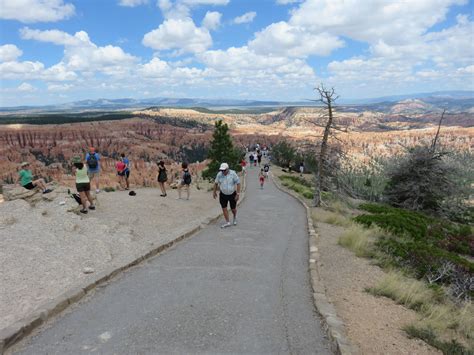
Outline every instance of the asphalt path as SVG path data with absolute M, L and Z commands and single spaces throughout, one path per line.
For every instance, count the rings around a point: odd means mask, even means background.
M 325 336 L 313 305 L 308 270 L 308 240 L 305 210 L 295 199 L 277 189 L 271 181 L 267 181 L 263 190 L 258 187 L 257 168 L 251 167 L 248 173 L 246 198 L 239 208 L 238 225 L 224 229 L 220 228 L 221 221 L 204 229 L 196 235 L 164 253 L 134 268 L 96 292 L 27 341 L 18 354 L 170 354 L 330 354 L 329 343 Z M 176 216 L 176 223 L 186 223 L 186 216 Z

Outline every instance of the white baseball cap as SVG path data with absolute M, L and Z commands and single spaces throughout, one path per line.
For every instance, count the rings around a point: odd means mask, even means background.
M 222 163 L 220 166 L 219 170 L 222 171 L 228 170 L 229 169 L 229 165 L 226 163 Z

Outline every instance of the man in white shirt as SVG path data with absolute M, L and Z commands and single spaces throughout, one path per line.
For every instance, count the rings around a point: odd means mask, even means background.
M 218 198 L 217 197 L 217 188 L 219 187 L 220 190 L 219 199 L 223 212 L 226 223 L 221 226 L 222 228 L 226 228 L 232 225 L 229 220 L 229 215 L 227 207 L 230 202 L 230 207 L 233 214 L 233 225 L 237 225 L 237 221 L 236 217 L 237 213 L 237 202 L 239 198 L 241 186 L 239 177 L 235 171 L 229 169 L 229 165 L 226 163 L 222 163 L 219 169 L 219 172 L 216 177 L 214 186 L 213 195 L 214 199 Z

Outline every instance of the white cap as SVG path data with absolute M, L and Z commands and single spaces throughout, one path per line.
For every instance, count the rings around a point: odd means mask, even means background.
M 226 163 L 222 163 L 220 166 L 219 170 L 222 171 L 228 170 L 229 169 L 229 165 Z

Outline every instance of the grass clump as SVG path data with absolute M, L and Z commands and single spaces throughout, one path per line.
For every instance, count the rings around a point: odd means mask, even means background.
M 104 190 L 106 192 L 115 192 L 116 190 L 115 188 L 111 187 L 105 187 Z
M 404 328 L 409 335 L 420 339 L 448 354 L 470 354 L 468 349 L 474 349 L 474 307 L 469 301 L 460 307 L 445 298 L 443 290 L 439 287 L 434 287 L 416 279 L 408 278 L 399 272 L 391 271 L 373 287 L 367 289 L 366 291 L 374 295 L 387 297 L 402 305 L 417 311 L 423 316 L 420 320 Z
M 368 229 L 356 224 L 352 224 L 351 226 L 346 229 L 339 237 L 338 244 L 347 248 L 354 252 L 356 256 L 363 257 L 370 257 L 374 255 L 374 248 L 373 246 L 374 242 L 381 232 L 379 228 L 372 228 Z
M 318 210 L 313 210 L 312 216 L 315 221 L 326 223 L 343 227 L 349 227 L 353 225 L 354 223 L 347 217 L 338 213 L 333 212 L 325 210 L 320 209 Z
M 392 299 L 396 302 L 414 310 L 419 310 L 424 306 L 428 306 L 438 301 L 439 296 L 435 290 L 427 287 L 424 282 L 406 277 L 400 273 L 395 271 L 391 271 L 385 276 L 373 287 L 367 289 L 367 292 L 377 296 L 384 296 Z
M 304 179 L 300 177 L 287 175 L 281 175 L 280 178 L 282 182 L 282 185 L 296 192 L 300 195 L 307 199 L 312 199 L 314 195 L 312 190 L 311 183 Z

